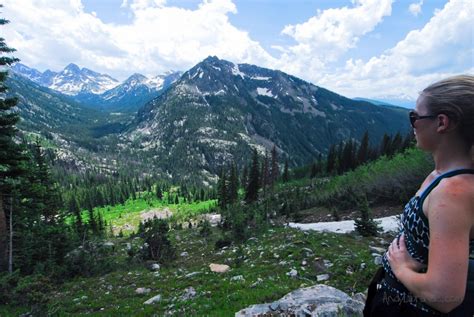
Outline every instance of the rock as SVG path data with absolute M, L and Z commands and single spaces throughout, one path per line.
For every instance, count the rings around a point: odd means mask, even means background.
M 159 271 L 160 269 L 160 265 L 157 263 L 153 263 L 152 265 L 151 263 L 150 269 L 153 271 Z
M 318 274 L 328 271 L 327 270 L 328 265 L 327 267 L 325 260 L 324 260 L 320 258 L 315 258 L 314 263 L 313 261 L 312 267 L 315 273 Z
M 385 250 L 387 249 L 378 247 L 373 246 L 369 246 L 369 249 L 372 253 L 383 254 L 387 251 Z
M 182 257 L 187 257 L 189 255 L 188 252 L 183 252 L 179 255 Z
M 366 263 L 361 263 L 360 266 L 360 270 L 364 270 L 366 267 Z
M 253 305 L 241 310 L 234 315 L 237 317 L 263 316 L 322 316 L 326 317 L 349 316 L 362 316 L 362 312 L 364 307 L 364 302 L 352 298 L 345 293 L 335 288 L 325 285 L 319 284 L 313 286 L 296 290 L 286 295 L 282 298 L 272 303 Z
M 193 287 L 189 287 L 187 288 L 186 288 L 182 296 L 180 297 L 181 301 L 189 300 L 195 297 L 196 297 L 197 293 L 195 289 Z
M 304 266 L 308 265 L 307 264 L 307 261 L 305 260 L 303 260 L 301 265 Z
M 374 258 L 374 264 L 378 266 L 382 265 L 382 256 L 378 255 Z
M 297 270 L 296 269 L 292 269 L 292 270 L 286 273 L 286 275 L 287 275 L 293 278 L 297 276 L 298 274 Z
M 232 281 L 245 281 L 245 280 L 243 276 L 244 275 L 236 275 L 238 276 L 234 276 L 229 280 Z
M 113 242 L 107 241 L 108 242 L 104 242 L 103 245 L 106 249 L 107 248 L 114 249 L 115 248 L 115 244 Z
M 190 273 L 184 276 L 187 278 L 189 278 L 195 276 L 199 274 L 201 274 L 201 272 L 194 272 Z
M 136 294 L 141 295 L 150 293 L 151 289 L 147 288 L 137 288 L 135 291 Z
M 160 301 L 161 299 L 161 295 L 157 295 L 153 297 L 144 302 L 145 305 L 148 305 L 153 304 Z
M 230 269 L 231 268 L 227 265 L 223 264 L 217 264 L 211 263 L 209 266 L 211 271 L 213 272 L 220 273 L 224 273 L 229 271 Z
M 366 295 L 363 293 L 357 293 L 352 296 L 352 298 L 353 300 L 365 303 L 366 299 Z
M 214 227 L 220 224 L 222 219 L 221 214 L 210 213 L 208 214 L 203 214 L 202 217 L 205 220 L 209 221 L 210 225 Z
M 263 282 L 263 279 L 259 278 L 258 277 L 257 281 L 250 285 L 251 288 L 255 288 L 255 287 Z
M 329 274 L 319 274 L 321 275 L 317 275 L 317 281 L 319 282 L 324 281 L 329 279 Z

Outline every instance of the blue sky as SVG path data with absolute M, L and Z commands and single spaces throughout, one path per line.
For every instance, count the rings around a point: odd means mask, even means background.
M 419 90 L 436 80 L 459 73 L 473 73 L 474 67 L 473 23 L 474 9 L 472 0 L 282 0 L 20 0 L 4 0 L 3 16 L 12 22 L 1 31 L 9 45 L 17 49 L 16 55 L 25 64 L 43 71 L 47 69 L 58 71 L 71 62 L 110 75 L 121 80 L 136 72 L 151 76 L 173 69 L 185 71 L 209 55 L 214 55 L 235 63 L 249 63 L 286 72 L 349 97 L 362 97 L 384 99 L 415 99 Z

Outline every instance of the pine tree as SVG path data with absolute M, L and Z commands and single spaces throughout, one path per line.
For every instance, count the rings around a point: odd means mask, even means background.
M 271 156 L 271 181 L 270 185 L 273 186 L 277 181 L 279 177 L 280 171 L 279 173 L 278 159 L 278 155 L 275 144 L 272 149 Z
M 237 167 L 235 162 L 232 162 L 229 180 L 228 193 L 228 200 L 230 204 L 235 204 L 233 203 L 237 202 L 238 196 L 239 181 L 238 178 Z
M 399 152 L 402 150 L 403 140 L 401 135 L 398 131 L 397 133 L 393 139 L 391 144 L 391 148 L 390 155 L 394 155 L 394 154 Z
M 311 168 L 310 177 L 311 179 L 315 178 L 318 172 L 317 162 L 313 162 Z
M 218 187 L 218 205 L 222 210 L 226 209 L 228 202 L 228 191 L 227 186 L 226 173 L 224 167 L 222 167 L 221 170 L 220 176 L 217 187 Z
M 339 169 L 340 173 L 343 173 L 347 171 L 352 169 L 354 166 L 355 156 L 354 158 L 353 144 L 352 140 L 348 140 L 345 144 L 342 148 L 343 148 L 342 152 L 342 156 L 340 160 Z
M 334 144 L 332 144 L 329 150 L 327 157 L 327 161 L 326 170 L 328 174 L 330 174 L 335 170 L 336 162 L 336 148 Z
M 89 227 L 91 231 L 94 235 L 97 235 L 99 231 L 98 228 L 97 222 L 92 206 L 89 206 L 88 210 L 89 218 Z
M 258 154 L 256 149 L 254 149 L 253 154 L 252 163 L 249 178 L 248 184 L 246 190 L 245 201 L 249 203 L 257 200 L 258 198 L 258 193 L 260 186 L 259 163 Z
M 391 142 L 391 137 L 385 133 L 382 139 L 380 147 L 380 154 L 381 156 L 385 155 L 390 156 L 391 150 L 391 146 L 392 140 Z
M 369 138 L 368 131 L 366 130 L 361 141 L 360 147 L 359 147 L 357 155 L 357 164 L 360 165 L 364 164 L 368 161 L 369 151 Z
M 248 183 L 248 172 L 249 168 L 246 166 L 248 165 L 244 165 L 244 166 L 241 179 L 242 187 L 245 188 L 247 187 Z
M 414 134 L 412 132 L 408 132 L 410 133 L 407 133 L 403 141 L 402 146 L 402 150 L 404 150 L 410 147 L 414 139 Z
M 362 197 L 358 197 L 358 206 L 361 213 L 361 217 L 355 220 L 355 228 L 357 232 L 364 236 L 377 236 L 380 230 L 379 225 L 374 221 L 369 208 L 367 198 L 364 194 Z
M 161 187 L 158 183 L 156 186 L 156 195 L 157 199 L 162 200 L 163 196 L 162 189 L 161 191 Z
M 7 56 L 15 50 L 7 46 L 4 39 L 0 37 L 0 272 L 7 269 L 8 257 L 7 251 L 8 249 L 8 237 L 7 220 L 3 205 L 4 196 L 12 195 L 12 182 L 17 179 L 22 172 L 21 163 L 23 158 L 20 147 L 13 140 L 16 133 L 15 125 L 18 121 L 19 117 L 17 113 L 10 110 L 17 105 L 17 98 L 5 98 L 7 90 L 5 83 L 8 73 L 8 68 L 19 59 Z M 0 18 L 0 26 L 8 23 L 8 20 Z M 0 4 L 0 8 L 4 7 Z
M 81 214 L 76 198 L 72 196 L 69 201 L 68 210 L 71 216 L 72 215 L 75 219 L 75 228 L 80 238 L 82 238 L 83 232 L 83 224 Z
M 283 182 L 285 182 L 285 183 L 289 181 L 289 173 L 288 160 L 285 160 L 284 169 L 282 177 Z
M 265 196 L 266 192 L 266 189 L 270 183 L 271 182 L 270 175 L 269 164 L 269 160 L 267 152 L 265 152 L 265 155 L 264 160 L 262 163 L 262 170 L 261 174 L 262 178 L 262 183 L 261 185 L 263 189 L 264 193 Z

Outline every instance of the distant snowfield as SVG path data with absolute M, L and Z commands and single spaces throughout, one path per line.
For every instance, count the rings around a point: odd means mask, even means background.
M 289 223 L 288 226 L 294 228 L 302 230 L 312 230 L 322 232 L 347 233 L 351 232 L 355 230 L 354 220 L 347 220 L 345 221 L 324 222 L 310 223 Z M 398 231 L 398 221 L 397 216 L 390 216 L 388 217 L 378 218 L 373 220 L 379 223 L 384 232 L 394 231 Z

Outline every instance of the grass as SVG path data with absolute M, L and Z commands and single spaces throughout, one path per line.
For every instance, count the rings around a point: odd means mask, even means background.
M 171 231 L 170 237 L 177 250 L 178 258 L 173 262 L 161 268 L 158 276 L 146 269 L 144 264 L 131 262 L 126 253 L 126 243 L 130 242 L 129 238 L 115 238 L 116 249 L 113 256 L 116 270 L 102 276 L 87 278 L 77 278 L 62 285 L 51 296 L 49 307 L 61 316 L 84 315 L 99 316 L 161 316 L 167 314 L 179 316 L 232 316 L 238 311 L 250 305 L 273 301 L 296 289 L 317 284 L 316 276 L 322 273 L 315 270 L 313 263 L 319 259 L 329 260 L 333 265 L 325 272 L 330 274 L 330 279 L 322 283 L 336 287 L 349 294 L 365 291 L 372 275 L 376 268 L 368 245 L 381 246 L 378 238 L 362 238 L 356 235 L 348 234 L 343 235 L 328 233 L 304 232 L 289 228 L 275 227 L 255 236 L 239 247 L 234 246 L 221 250 L 214 250 L 214 242 L 221 236 L 216 228 L 212 228 L 212 235 L 207 238 L 200 237 L 198 229 L 177 230 Z M 221 274 L 210 272 L 209 263 L 229 264 L 231 268 L 229 272 Z M 181 300 L 185 289 L 192 286 L 198 294 L 195 298 L 188 300 Z M 22 309 L 21 308 L 0 308 L 0 316 L 14 316 Z M 162 295 L 162 300 L 154 305 L 143 305 L 146 300 L 158 294 Z M 149 295 L 136 295 L 135 290 L 139 287 L 151 288 Z M 295 268 L 299 272 L 296 278 L 289 277 L 286 273 Z M 231 277 L 243 275 L 244 280 L 236 281 Z M 181 256 L 182 252 L 187 252 L 187 256 Z M 194 272 L 199 272 L 192 276 L 187 275 Z M 303 266 L 303 261 L 307 261 L 307 265 Z M 362 263 L 366 264 L 362 270 Z
M 210 212 L 216 205 L 216 200 L 209 200 L 190 203 L 185 202 L 181 196 L 178 204 L 168 204 L 166 193 L 162 200 L 157 199 L 152 193 L 142 192 L 139 198 L 135 199 L 128 199 L 123 205 L 119 204 L 114 206 L 97 207 L 93 209 L 95 213 L 101 213 L 105 221 L 114 228 L 114 234 L 118 234 L 121 230 L 124 235 L 129 235 L 135 231 L 142 220 L 141 214 L 148 211 L 169 209 L 173 215 L 173 219 L 177 221 L 183 221 L 201 214 Z M 82 217 L 84 222 L 88 222 L 89 216 L 88 211 L 82 210 Z M 67 220 L 70 224 L 72 219 Z

